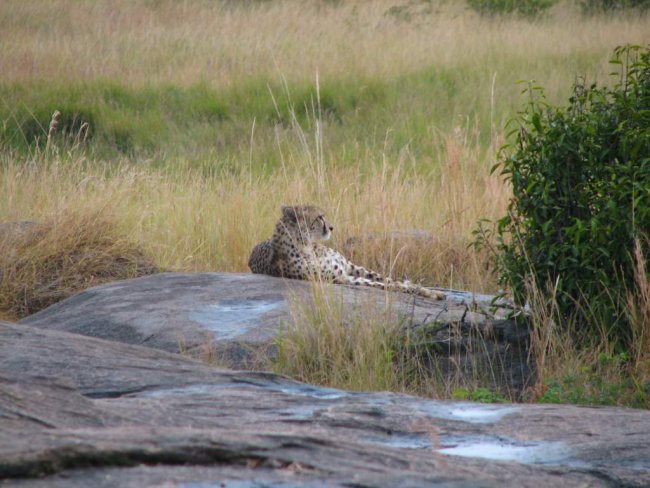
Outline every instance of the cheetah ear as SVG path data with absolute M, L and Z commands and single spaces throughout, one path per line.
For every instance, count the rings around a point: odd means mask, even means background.
M 297 214 L 296 209 L 294 206 L 282 205 L 281 208 L 284 217 L 288 219 L 293 222 L 297 222 Z

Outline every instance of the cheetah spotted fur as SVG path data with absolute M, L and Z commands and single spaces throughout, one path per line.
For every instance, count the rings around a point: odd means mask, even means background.
M 325 218 L 323 211 L 317 207 L 309 205 L 282 207 L 282 217 L 276 225 L 273 238 L 259 243 L 253 250 L 248 263 L 253 273 L 296 279 L 308 280 L 317 278 L 329 280 L 337 284 L 360 285 L 414 294 L 430 298 L 445 299 L 445 294 L 408 282 L 397 281 L 352 263 L 338 252 L 319 243 L 330 238 L 333 227 Z

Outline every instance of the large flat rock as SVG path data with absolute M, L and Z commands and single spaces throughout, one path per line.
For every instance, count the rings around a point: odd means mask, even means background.
M 550 405 L 490 405 L 437 401 L 396 394 L 349 392 L 306 385 L 272 374 L 221 370 L 176 354 L 23 325 L 0 323 L 0 477 L 6 486 L 275 486 L 533 486 L 648 486 L 650 482 L 650 412 L 637 410 Z
M 312 302 L 314 291 L 311 283 L 250 274 L 214 273 L 165 273 L 99 286 L 85 291 L 25 319 L 21 323 L 37 327 L 74 333 L 174 352 L 184 351 L 193 355 L 209 350 L 210 356 L 221 359 L 221 363 L 233 368 L 259 367 L 259 359 L 272 356 L 280 325 L 290 323 L 296 319 L 291 304 Z M 345 319 L 353 323 L 355 313 L 366 313 L 369 306 L 382 310 L 389 304 L 410 327 L 427 331 L 426 339 L 442 353 L 440 360 L 443 369 L 451 367 L 450 357 L 460 351 L 461 361 L 452 364 L 478 364 L 477 357 L 467 358 L 463 356 L 467 350 L 477 354 L 499 356 L 483 358 L 486 363 L 505 365 L 498 381 L 521 391 L 529 375 L 526 346 L 527 332 L 506 319 L 507 309 L 489 309 L 492 297 L 448 290 L 448 300 L 440 301 L 398 293 L 390 293 L 370 288 L 329 285 L 325 293 L 343 313 Z M 470 330 L 477 328 L 482 329 L 481 340 L 487 339 L 487 347 L 466 347 Z

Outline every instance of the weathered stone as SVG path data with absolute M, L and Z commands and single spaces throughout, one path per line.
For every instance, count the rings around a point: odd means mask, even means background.
M 184 351 L 195 356 L 217 358 L 219 363 L 237 369 L 267 367 L 267 359 L 273 355 L 280 324 L 287 324 L 296 320 L 290 303 L 312 303 L 313 289 L 311 283 L 250 274 L 208 273 L 185 274 L 165 273 L 99 286 L 85 291 L 25 319 L 21 323 L 174 352 Z M 448 301 L 438 301 L 400 293 L 391 293 L 364 287 L 329 286 L 327 298 L 334 301 L 350 323 L 354 322 L 355 313 L 366 313 L 369 307 L 384 310 L 388 301 L 409 327 L 422 331 L 442 372 L 450 375 L 456 367 L 485 370 L 490 365 L 506 365 L 505 369 L 495 369 L 488 375 L 495 380 L 494 387 L 521 392 L 531 375 L 527 363 L 527 330 L 506 319 L 508 308 L 491 309 L 490 304 L 492 297 L 448 290 Z
M 161 485 L 216 486 L 220 483 L 249 486 L 495 486 L 639 486 L 650 485 L 650 412 L 616 408 L 586 408 L 556 405 L 489 405 L 436 401 L 389 393 L 356 393 L 304 385 L 272 374 L 222 370 L 167 352 L 16 324 L 0 323 L 0 479 L 5 479 L 3 486 L 156 486 Z

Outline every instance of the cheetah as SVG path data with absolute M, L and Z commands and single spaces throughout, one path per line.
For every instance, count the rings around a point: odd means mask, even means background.
M 430 298 L 441 299 L 446 298 L 443 293 L 425 288 L 407 281 L 396 281 L 351 262 L 338 252 L 319 243 L 329 239 L 334 228 L 325 218 L 324 213 L 319 207 L 309 205 L 281 206 L 282 216 L 276 225 L 273 238 L 257 244 L 251 254 L 248 264 L 253 273 L 303 280 L 318 278 L 329 280 L 337 284 L 360 285 L 414 294 Z

